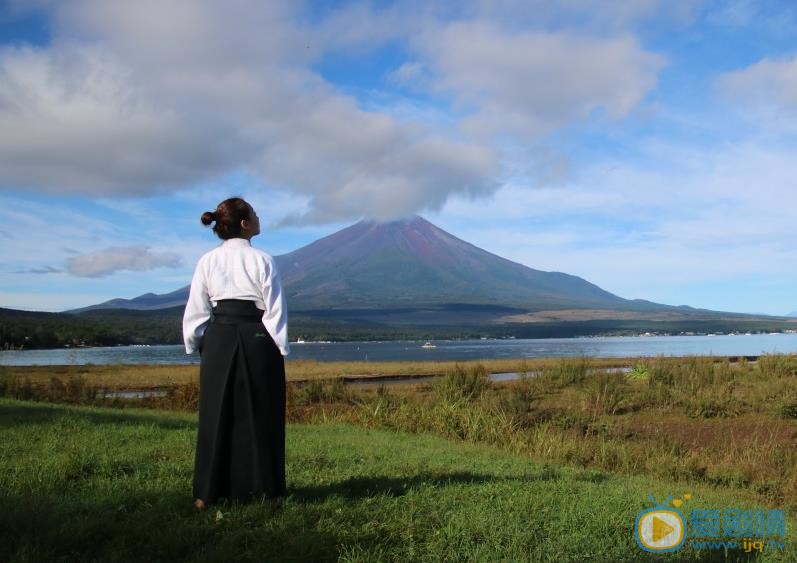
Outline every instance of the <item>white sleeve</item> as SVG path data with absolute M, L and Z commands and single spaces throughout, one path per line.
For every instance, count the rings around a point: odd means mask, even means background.
M 262 289 L 263 293 L 263 301 L 266 307 L 262 320 L 263 324 L 268 331 L 283 356 L 287 356 L 290 352 L 287 327 L 287 308 L 285 298 L 282 291 L 279 273 L 273 260 L 267 260 Z
M 201 260 L 195 271 L 192 281 L 188 300 L 183 317 L 183 336 L 187 355 L 198 351 L 203 336 L 212 314 L 212 307 L 209 297 L 205 278 Z

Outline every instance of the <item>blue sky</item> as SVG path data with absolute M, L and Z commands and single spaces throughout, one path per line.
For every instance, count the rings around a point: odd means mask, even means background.
M 188 284 L 197 257 L 217 243 L 198 217 L 229 195 L 241 195 L 253 202 L 266 227 L 254 244 L 275 255 L 288 252 L 363 218 L 389 220 L 418 213 L 462 239 L 533 268 L 575 274 L 623 297 L 728 311 L 784 314 L 797 310 L 797 188 L 797 10 L 791 2 L 660 0 L 617 1 L 467 0 L 456 2 L 307 2 L 211 1 L 5 0 L 0 15 L 0 307 L 56 311 L 149 292 L 168 292 Z

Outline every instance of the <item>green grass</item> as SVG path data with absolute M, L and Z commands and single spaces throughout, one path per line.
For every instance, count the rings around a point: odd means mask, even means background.
M 389 385 L 345 385 L 340 378 L 294 383 L 288 386 L 288 421 L 296 423 L 343 423 L 369 428 L 416 433 L 430 433 L 447 438 L 491 445 L 541 461 L 664 480 L 679 480 L 731 487 L 756 493 L 762 502 L 797 510 L 797 448 L 793 447 L 797 428 L 797 355 L 765 355 L 756 363 L 708 357 L 639 358 L 632 374 L 604 371 L 608 366 L 601 360 L 582 358 L 536 361 L 520 381 L 493 384 L 486 375 L 495 368 L 494 362 L 454 364 L 432 383 Z M 81 374 L 81 366 L 52 367 L 27 373 L 0 369 L 0 394 L 17 399 L 89 405 L 196 411 L 199 387 L 195 381 L 160 387 L 167 395 L 140 399 L 104 398 L 95 378 L 113 377 L 112 366 Z M 139 373 L 133 366 L 118 373 L 123 388 L 136 378 L 151 379 L 156 372 L 143 367 Z M 371 364 L 332 364 L 329 370 L 362 369 Z M 422 364 L 396 364 L 388 367 L 408 373 Z M 322 376 L 321 364 L 304 365 L 316 376 Z
M 532 462 L 529 458 L 485 445 L 452 442 L 439 437 L 331 424 L 287 426 L 288 497 L 282 507 L 268 500 L 245 505 L 221 505 L 199 515 L 191 509 L 190 485 L 196 419 L 193 414 L 49 405 L 0 398 L 0 561 L 270 561 L 584 561 L 725 561 L 723 553 L 713 551 L 696 552 L 687 547 L 669 556 L 652 556 L 638 549 L 631 534 L 637 512 L 650 506 L 649 493 L 662 502 L 668 495 L 694 494 L 683 508 L 779 508 L 756 503 L 741 491 L 661 481 L 641 476 L 619 476 L 592 469 L 565 468 Z M 793 544 L 783 553 L 764 553 L 760 561 L 796 561 Z M 747 560 L 737 551 L 726 560 Z M 792 511 L 787 517 L 787 527 L 797 516 Z
M 318 384 L 312 404 L 302 393 L 289 392 L 289 420 L 310 423 L 338 421 L 365 427 L 420 433 L 431 433 L 448 438 L 492 445 L 542 461 L 625 474 L 733 487 L 759 495 L 759 501 L 797 510 L 797 448 L 793 447 L 797 430 L 797 358 L 793 356 L 763 356 L 761 364 L 717 362 L 711 358 L 645 359 L 632 375 L 595 370 L 587 359 L 566 360 L 518 381 L 500 384 L 490 383 L 479 366 L 454 370 L 435 382 L 406 389 L 385 387 L 372 390 L 345 388 L 346 393 L 334 393 L 331 384 Z

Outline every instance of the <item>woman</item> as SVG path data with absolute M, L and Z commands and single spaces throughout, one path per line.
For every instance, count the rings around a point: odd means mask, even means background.
M 251 246 L 250 239 L 260 233 L 259 219 L 253 208 L 241 198 L 230 198 L 220 203 L 214 212 L 204 212 L 200 219 L 206 227 L 213 223 L 213 230 L 223 243 L 200 258 L 193 277 L 183 320 L 183 334 L 187 353 L 201 352 L 199 422 L 193 488 L 196 509 L 200 510 L 222 498 L 245 501 L 257 496 L 277 498 L 285 495 L 285 380 L 283 356 L 289 353 L 287 334 L 287 311 L 275 262 L 269 255 Z

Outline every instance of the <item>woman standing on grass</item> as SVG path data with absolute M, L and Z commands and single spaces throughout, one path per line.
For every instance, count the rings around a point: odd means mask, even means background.
M 285 495 L 285 377 L 283 356 L 289 353 L 287 334 L 287 311 L 277 268 L 271 256 L 251 246 L 250 239 L 260 233 L 259 219 L 253 208 L 241 198 L 230 198 L 220 203 L 214 212 L 204 212 L 200 219 L 206 227 L 215 222 L 213 230 L 224 242 L 200 258 L 193 277 L 183 320 L 183 334 L 187 353 L 201 352 L 199 422 L 193 488 L 196 508 L 200 510 L 222 498 L 245 501 L 260 496 L 275 498 Z

